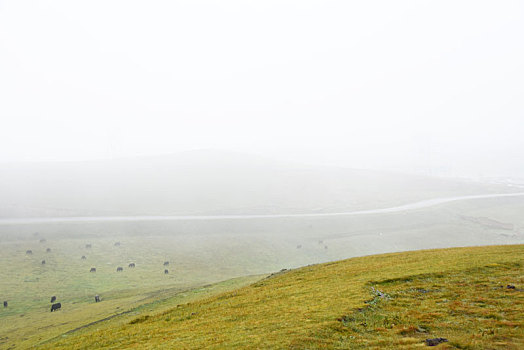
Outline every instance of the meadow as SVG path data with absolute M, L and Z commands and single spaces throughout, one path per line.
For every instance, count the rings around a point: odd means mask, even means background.
M 94 237 L 90 239 L 53 239 L 52 235 L 40 244 L 40 235 L 36 235 L 34 240 L 3 243 L 0 264 L 5 267 L 2 273 L 1 293 L 3 300 L 7 300 L 9 306 L 0 313 L 0 347 L 14 345 L 31 344 L 95 321 L 126 312 L 141 305 L 155 303 L 172 296 L 205 286 L 210 290 L 211 284 L 242 275 L 242 273 L 223 270 L 212 264 L 202 267 L 202 260 L 189 258 L 185 255 L 168 254 L 169 250 L 163 249 L 165 238 L 146 239 L 128 238 L 117 246 L 114 238 Z M 222 284 L 219 289 L 227 285 L 235 286 L 254 280 L 250 275 Z M 50 296 L 56 296 L 63 308 L 58 312 L 50 313 Z M 102 303 L 95 303 L 94 295 L 100 295 Z M 123 267 L 123 272 L 116 272 L 117 267 Z M 135 263 L 136 267 L 129 268 L 128 263 Z M 26 249 L 31 249 L 33 254 L 26 254 Z M 91 267 L 95 267 L 97 272 L 90 272 Z M 162 264 L 169 260 L 168 267 Z M 92 248 L 86 248 L 86 244 L 90 244 Z M 166 268 L 170 273 L 164 274 Z M 51 251 L 46 251 L 49 246 Z
M 174 305 L 184 298 L 195 298 L 247 284 L 276 271 L 352 257 L 386 252 L 457 246 L 523 243 L 524 219 L 521 214 L 524 209 L 524 198 L 507 198 L 455 203 L 408 212 L 357 217 L 231 220 L 204 222 L 64 223 L 38 225 L 0 225 L 0 261 L 1 270 L 0 299 L 9 301 L 9 307 L 0 311 L 0 347 L 29 347 L 106 318 L 121 315 L 129 316 L 146 310 L 157 310 Z M 50 298 L 53 294 L 62 305 L 62 311 L 50 313 Z M 164 274 L 163 261 L 169 261 L 169 274 Z M 93 297 L 98 294 L 103 300 L 96 304 Z M 128 268 L 128 263 L 136 263 L 136 268 Z M 89 273 L 90 267 L 96 267 L 96 273 Z M 115 272 L 118 266 L 124 267 L 122 272 Z M 26 255 L 29 248 L 34 254 Z
M 524 245 L 515 245 L 433 250 L 370 256 L 305 267 L 276 274 L 245 287 L 155 313 L 143 313 L 131 320 L 114 320 L 64 336 L 60 339 L 43 345 L 44 349 L 136 348 L 144 349 L 170 348 L 185 349 L 210 348 L 319 349 L 413 349 L 423 347 L 426 339 L 445 338 L 446 342 L 438 346 L 442 349 L 520 349 L 524 344 L 523 319 Z

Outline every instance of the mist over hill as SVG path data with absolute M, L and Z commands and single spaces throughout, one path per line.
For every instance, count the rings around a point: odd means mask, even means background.
M 248 154 L 202 150 L 162 156 L 127 158 L 111 160 L 72 162 L 13 163 L 0 165 L 0 217 L 9 217 L 112 215 L 171 215 L 194 214 L 266 214 L 327 212 L 378 208 L 402 204 L 430 198 L 458 195 L 510 192 L 511 188 L 463 181 L 367 170 L 314 166 L 272 160 Z

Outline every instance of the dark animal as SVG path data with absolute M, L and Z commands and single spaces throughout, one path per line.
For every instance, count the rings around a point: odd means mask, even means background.
M 95 295 L 95 302 L 100 302 L 100 298 L 99 295 Z
M 47 248 L 46 251 L 47 253 L 51 252 L 51 248 Z
M 446 342 L 448 342 L 449 341 L 445 338 L 434 338 L 432 339 L 427 339 L 425 340 L 425 344 L 428 346 L 436 346 L 441 343 Z
M 92 245 L 91 244 L 87 244 L 86 243 L 85 248 L 88 248 L 86 249 L 92 248 Z
M 298 246 L 297 244 L 297 249 L 303 248 L 301 247 L 303 246 L 299 244 Z
M 323 240 L 319 240 L 318 242 L 319 244 L 323 244 Z
M 120 242 L 116 242 L 115 241 L 114 246 L 120 246 Z
M 326 249 L 328 249 L 328 246 L 326 245 L 323 247 Z
M 52 296 L 50 302 L 52 303 L 56 301 L 56 296 Z
M 164 274 L 168 274 L 169 272 L 166 268 L 164 271 Z
M 122 272 L 123 270 L 123 268 L 121 267 L 117 267 L 117 271 L 116 269 L 117 272 Z
M 92 267 L 90 270 L 90 272 L 96 272 L 96 268 Z
M 61 309 L 61 303 L 54 303 L 56 304 L 52 304 L 51 308 L 51 312 L 56 311 L 60 309 Z
M 85 258 L 87 257 L 83 255 L 81 258 L 83 260 L 87 259 Z
M 8 307 L 8 303 L 9 302 L 5 301 L 3 303 L 4 308 L 7 308 Z
M 134 268 L 135 267 L 135 263 L 131 263 L 127 266 L 130 268 Z
M 42 265 L 45 265 L 46 263 L 45 259 L 44 261 L 43 259 L 41 262 Z
M 45 237 L 44 239 L 43 237 L 41 240 L 40 238 L 40 243 L 45 243 L 46 241 Z
M 169 261 L 165 261 L 163 264 L 164 266 L 168 266 L 169 265 Z
M 514 285 L 507 285 L 506 288 L 509 289 L 516 289 Z
M 26 253 L 27 254 L 29 255 L 32 254 L 32 250 L 27 250 Z

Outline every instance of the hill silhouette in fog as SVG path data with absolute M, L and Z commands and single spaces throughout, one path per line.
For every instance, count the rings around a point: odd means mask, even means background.
M 2 201 L 0 208 L 0 216 L 7 217 L 109 215 L 166 215 L 189 214 L 269 214 L 327 212 L 378 208 L 402 204 L 430 198 L 467 194 L 506 192 L 511 190 L 501 186 L 491 186 L 464 181 L 375 171 L 305 165 L 272 160 L 257 156 L 239 153 L 202 150 L 159 156 L 127 158 L 112 160 L 69 162 L 13 163 L 0 165 L 0 194 Z

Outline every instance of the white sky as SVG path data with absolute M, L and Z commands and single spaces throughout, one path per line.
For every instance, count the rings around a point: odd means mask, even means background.
M 396 168 L 413 171 L 424 169 L 462 174 L 524 174 L 524 2 L 520 1 L 202 1 L 44 1 L 0 0 L 0 162 L 18 160 L 62 160 L 107 158 L 145 154 L 160 154 L 203 148 L 234 150 L 313 162 L 358 167 Z

